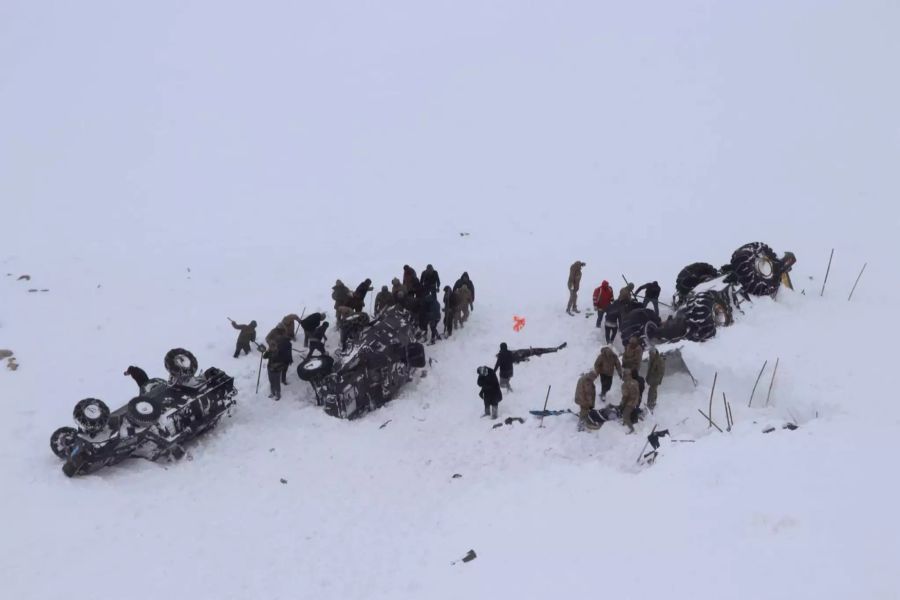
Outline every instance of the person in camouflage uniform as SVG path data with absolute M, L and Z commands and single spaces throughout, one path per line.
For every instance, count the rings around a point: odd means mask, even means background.
M 640 394 L 638 384 L 632 376 L 631 371 L 625 370 L 622 386 L 622 397 L 619 409 L 623 420 L 623 424 L 629 429 L 628 433 L 634 433 L 634 428 L 632 423 L 634 410 L 639 406 Z
M 643 358 L 643 349 L 637 336 L 633 336 L 629 340 L 627 345 L 623 353 L 622 362 L 622 368 L 627 371 L 638 370 Z
M 594 363 L 594 371 L 599 374 L 601 381 L 601 392 L 600 397 L 602 402 L 606 402 L 606 395 L 612 386 L 612 377 L 615 372 L 622 378 L 622 366 L 619 358 L 610 346 L 604 346 Z
M 569 275 L 567 285 L 569 292 L 569 299 L 566 311 L 569 315 L 580 312 L 577 308 L 577 295 L 579 290 L 582 277 L 582 268 L 587 264 L 582 261 L 575 261 L 570 267 Z
M 657 388 L 661 383 L 665 375 L 665 360 L 655 347 L 650 349 L 649 356 L 649 363 L 646 378 L 646 383 L 648 387 L 648 407 L 651 411 L 655 409 L 657 401 Z
M 266 335 L 265 340 L 266 346 L 270 349 L 276 349 L 278 342 L 281 338 L 286 336 L 286 331 L 282 324 L 280 323 L 274 328 Z
M 597 370 L 591 370 L 581 375 L 577 382 L 575 394 L 575 402 L 579 407 L 579 418 L 583 423 L 587 419 L 589 412 L 595 407 L 596 390 L 595 381 L 598 375 Z
M 394 297 L 386 285 L 382 287 L 380 292 L 375 297 L 374 307 L 375 315 L 377 315 L 387 308 L 394 305 L 395 303 Z
M 233 320 L 229 319 L 234 329 L 239 331 L 234 354 L 234 358 L 238 358 L 242 350 L 246 354 L 250 354 L 251 350 L 250 342 L 256 342 L 256 328 L 257 324 L 255 320 L 253 320 L 247 325 L 236 324 Z
M 299 324 L 301 323 L 300 317 L 296 314 L 291 314 L 287 315 L 282 319 L 281 324 L 285 331 L 287 335 L 292 341 L 296 341 L 296 332 L 294 328 L 294 324 L 295 322 Z
M 458 296 L 457 305 L 456 321 L 455 325 L 460 328 L 462 328 L 469 317 L 471 307 L 473 303 L 471 289 L 466 285 L 462 285 L 453 292 L 453 294 Z

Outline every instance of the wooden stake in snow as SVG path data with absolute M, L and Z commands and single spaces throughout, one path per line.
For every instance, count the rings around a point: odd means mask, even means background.
M 698 409 L 698 411 L 703 417 L 708 419 L 710 424 L 716 428 L 719 432 L 723 432 L 723 431 L 718 425 L 713 422 L 711 418 L 700 409 Z
M 767 360 L 766 360 L 758 375 L 757 379 L 753 387 L 748 405 L 748 407 L 752 407 L 752 401 L 759 382 L 764 371 L 767 365 Z
M 713 427 L 713 422 L 711 418 L 712 410 L 712 405 L 717 379 L 717 371 L 714 377 L 714 382 L 711 391 L 709 402 L 709 417 L 708 415 L 709 423 L 709 427 Z
M 771 394 L 777 372 L 778 367 L 780 359 L 781 358 L 777 358 L 772 377 L 768 391 L 766 401 L 766 406 L 770 405 L 769 404 Z
M 541 417 L 539 428 L 543 428 L 543 423 L 544 417 L 546 413 L 549 397 L 550 391 L 552 386 L 548 385 L 548 389 Z
M 725 412 L 726 420 L 726 430 L 730 432 L 731 430 L 731 424 L 726 395 L 723 391 L 723 407 Z
M 820 293 L 820 297 L 824 295 L 824 291 L 830 271 L 830 269 L 832 262 L 834 251 L 832 248 L 828 264 L 826 274 L 824 279 L 822 288 Z
M 859 281 L 867 265 L 867 263 L 865 263 L 858 276 L 848 297 L 848 302 L 850 301 Z
M 727 403 L 728 417 L 730 421 L 731 425 L 732 429 L 734 425 L 732 406 L 729 401 Z

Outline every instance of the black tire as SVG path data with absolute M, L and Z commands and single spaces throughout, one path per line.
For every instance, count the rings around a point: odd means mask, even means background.
M 781 262 L 769 246 L 759 242 L 754 242 L 745 245 L 736 250 L 732 255 L 730 265 L 734 278 L 746 294 L 758 296 L 774 295 L 778 291 L 780 284 L 782 268 Z
M 190 352 L 181 348 L 171 349 L 165 356 L 164 361 L 165 368 L 170 375 L 177 378 L 182 378 L 191 377 L 195 375 L 198 369 L 198 363 L 196 357 Z
M 156 423 L 162 414 L 163 410 L 161 403 L 154 398 L 143 396 L 139 396 L 130 400 L 127 405 L 126 412 L 129 421 L 139 425 L 150 425 Z
M 106 425 L 109 419 L 110 411 L 107 405 L 99 399 L 92 398 L 88 398 L 80 401 L 75 407 L 73 411 L 73 417 L 75 421 L 81 429 L 88 433 L 95 433 L 103 429 Z
M 334 358 L 325 355 L 309 358 L 298 365 L 297 370 L 298 378 L 303 381 L 314 381 L 326 376 L 332 372 L 334 365 Z
M 424 368 L 427 364 L 424 345 L 420 343 L 415 342 L 409 344 L 406 348 L 406 363 L 411 368 Z
M 77 434 L 77 429 L 70 427 L 61 427 L 52 434 L 50 440 L 50 445 L 51 449 L 56 456 L 61 459 L 66 459 L 69 453 L 69 449 Z
M 732 309 L 725 295 L 714 291 L 709 291 L 694 295 L 690 299 L 685 309 L 685 318 L 687 330 L 687 339 L 697 342 L 703 342 L 715 336 L 717 327 L 731 325 L 733 321 Z
M 678 306 L 684 303 L 688 294 L 697 286 L 708 281 L 715 279 L 722 274 L 719 269 L 708 263 L 698 262 L 687 266 L 680 271 L 676 279 L 676 294 L 673 300 L 675 305 Z

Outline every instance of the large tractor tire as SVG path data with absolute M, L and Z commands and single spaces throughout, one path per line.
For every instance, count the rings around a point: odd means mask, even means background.
M 708 263 L 698 262 L 687 266 L 680 271 L 676 279 L 676 294 L 673 299 L 673 302 L 676 307 L 685 303 L 688 296 L 694 288 L 703 283 L 715 279 L 721 275 L 720 270 Z
M 782 266 L 780 260 L 768 245 L 758 242 L 754 242 L 745 245 L 736 250 L 731 257 L 730 267 L 734 278 L 746 294 L 757 296 L 772 296 L 778 291 L 781 281 Z
M 110 411 L 107 405 L 99 399 L 91 398 L 87 398 L 79 402 L 75 407 L 73 411 L 73 417 L 75 421 L 84 432 L 91 434 L 96 433 L 103 429 L 107 424 L 109 419 Z
M 687 329 L 687 339 L 697 342 L 703 342 L 715 336 L 717 327 L 731 325 L 733 321 L 732 309 L 725 295 L 718 292 L 709 291 L 693 295 L 689 300 L 685 309 L 685 313 Z
M 181 348 L 171 349 L 165 356 L 164 361 L 165 368 L 170 375 L 175 378 L 188 378 L 192 377 L 197 373 L 198 367 L 198 362 L 195 356 L 190 352 Z

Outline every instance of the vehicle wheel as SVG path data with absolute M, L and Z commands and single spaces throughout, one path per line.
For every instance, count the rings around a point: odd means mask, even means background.
M 677 306 L 684 303 L 688 294 L 697 286 L 701 284 L 719 277 L 721 274 L 720 270 L 708 263 L 698 262 L 687 266 L 683 269 L 679 273 L 676 279 L 676 295 L 673 303 Z
M 717 327 L 731 325 L 733 321 L 732 309 L 725 296 L 717 292 L 710 291 L 698 294 L 691 297 L 685 309 L 687 332 L 687 338 L 692 341 L 703 342 L 715 336 Z
M 69 449 L 77 434 L 77 429 L 69 427 L 61 427 L 52 434 L 50 440 L 50 446 L 52 451 L 58 458 L 65 459 L 68 457 Z
M 314 381 L 331 373 L 334 365 L 334 359 L 329 356 L 317 356 L 302 362 L 297 368 L 298 377 L 303 381 Z
M 406 362 L 410 368 L 424 368 L 426 365 L 425 349 L 423 344 L 419 343 L 410 343 L 406 348 Z
M 760 242 L 753 242 L 745 245 L 736 250 L 731 257 L 731 268 L 737 282 L 747 294 L 758 296 L 774 295 L 779 288 L 781 275 L 781 265 L 780 261 L 770 247 Z
M 172 377 L 191 377 L 195 375 L 198 369 L 198 363 L 196 357 L 190 352 L 184 349 L 176 348 L 171 350 L 165 355 L 164 364 L 167 371 Z
M 73 417 L 76 423 L 87 433 L 96 433 L 105 427 L 108 421 L 110 412 L 106 404 L 98 399 L 90 398 L 79 401 L 73 412 Z
M 126 413 L 130 421 L 139 425 L 150 425 L 156 423 L 162 414 L 162 406 L 156 399 L 143 396 L 138 396 L 129 401 L 127 406 Z

